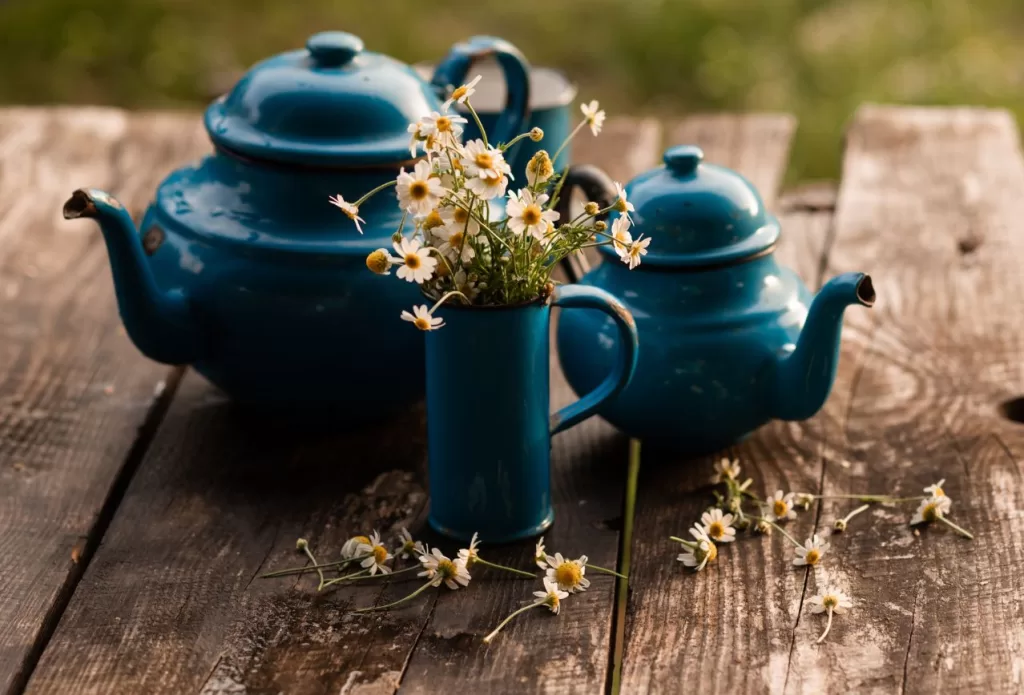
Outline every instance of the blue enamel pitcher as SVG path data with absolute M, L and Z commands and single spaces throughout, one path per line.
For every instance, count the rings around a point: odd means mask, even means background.
M 813 416 L 827 400 L 836 374 L 843 312 L 850 305 L 872 306 L 876 297 L 869 275 L 851 272 L 831 279 L 814 297 L 793 271 L 780 265 L 773 254 L 782 232 L 778 220 L 767 211 L 757 190 L 737 172 L 703 161 L 703 152 L 696 146 L 676 146 L 664 153 L 664 165 L 639 175 L 624 188 L 633 207 L 631 237 L 651 237 L 651 245 L 640 266 L 630 272 L 610 246 L 600 247 L 604 261 L 580 280 L 580 285 L 605 289 L 622 300 L 636 320 L 640 343 L 637 371 L 629 387 L 598 410 L 614 426 L 653 445 L 692 455 L 711 453 L 737 442 L 770 419 L 799 420 Z M 618 340 L 615 324 L 597 312 L 570 312 L 561 318 L 558 333 L 558 350 L 567 380 L 579 394 L 593 388 L 614 363 Z M 589 197 L 609 205 L 616 195 L 612 182 L 597 169 L 574 169 L 564 186 L 580 186 Z
M 374 276 L 363 265 L 368 253 L 389 243 L 402 214 L 391 196 L 375 196 L 361 208 L 362 235 L 327 200 L 336 193 L 351 201 L 413 165 L 423 151 L 411 152 L 407 126 L 441 107 L 441 101 L 480 57 L 495 56 L 504 71 L 506 100 L 492 136 L 507 141 L 523 127 L 529 99 L 528 65 L 516 48 L 498 38 L 479 37 L 455 46 L 439 64 L 433 87 L 396 59 L 366 50 L 359 38 L 339 31 L 311 36 L 305 48 L 275 56 L 255 65 L 228 94 L 208 106 L 204 122 L 215 153 L 170 174 L 160 185 L 137 230 L 125 208 L 107 193 L 93 189 L 78 189 L 63 207 L 66 218 L 89 217 L 99 222 L 108 249 L 120 313 L 130 338 L 143 353 L 159 362 L 190 365 L 236 400 L 253 405 L 335 412 L 346 422 L 380 419 L 423 396 L 423 341 L 398 320 L 400 312 L 420 299 L 417 286 Z M 405 377 L 382 386 L 381 375 L 401 364 Z

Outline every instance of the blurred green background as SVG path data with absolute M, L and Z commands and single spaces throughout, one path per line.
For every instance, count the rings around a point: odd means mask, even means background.
M 866 100 L 923 104 L 973 104 L 1005 106 L 1024 117 L 1024 0 L 475 0 L 276 0 L 0 0 L 0 103 L 95 103 L 139 107 L 199 107 L 232 83 L 242 69 L 264 56 L 302 45 L 308 34 L 325 29 L 342 29 L 361 35 L 369 47 L 411 62 L 438 59 L 454 41 L 476 33 L 498 34 L 517 44 L 534 63 L 560 67 L 579 83 L 582 97 L 600 99 L 610 114 L 676 115 L 707 110 L 787 110 L 801 120 L 789 180 L 836 176 L 844 124 L 858 104 Z

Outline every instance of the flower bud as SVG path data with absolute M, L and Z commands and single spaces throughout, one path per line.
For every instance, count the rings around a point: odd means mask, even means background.
M 626 200 L 620 197 L 621 198 L 617 198 L 613 205 L 614 210 L 618 211 L 620 213 L 627 213 L 628 209 Z
M 600 210 L 600 206 L 596 202 L 590 201 L 584 205 L 584 210 L 588 215 L 593 216 L 597 214 Z
M 298 538 L 296 544 L 296 549 L 301 552 L 308 548 L 308 541 L 303 538 Z
M 441 217 L 438 211 L 434 208 L 424 219 L 422 224 L 423 230 L 430 230 L 444 225 L 444 221 Z
M 544 138 L 544 133 L 542 129 L 538 127 L 535 127 L 530 130 L 529 135 L 530 139 L 535 142 L 539 142 Z
M 755 527 L 755 531 L 764 535 L 771 535 L 772 531 L 772 527 L 770 523 L 762 519 L 758 521 Z
M 379 275 L 384 275 L 388 274 L 392 266 L 393 262 L 389 252 L 385 249 L 381 248 L 374 251 L 369 254 L 366 259 L 366 265 L 369 270 Z
M 594 223 L 594 226 L 597 231 L 605 231 L 607 228 L 607 223 L 599 220 Z
M 834 528 L 835 532 L 844 532 L 847 528 L 847 523 L 845 519 L 837 519 L 834 523 Z
M 391 236 L 391 240 L 395 243 L 400 243 L 403 238 L 401 232 L 396 230 Z

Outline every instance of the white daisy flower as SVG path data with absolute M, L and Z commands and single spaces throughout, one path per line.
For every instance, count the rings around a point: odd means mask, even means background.
M 464 588 L 472 580 L 464 561 L 460 559 L 452 560 L 446 557 L 438 548 L 434 548 L 431 553 L 422 555 L 419 559 L 424 569 L 418 576 L 429 578 L 433 586 L 440 586 L 443 582 L 450 590 L 457 590 L 461 584 Z
M 688 531 L 695 539 L 695 541 L 689 541 L 673 538 L 684 546 L 685 551 L 677 556 L 677 560 L 681 562 L 688 567 L 692 567 L 696 572 L 704 569 L 708 563 L 714 561 L 717 557 L 717 547 L 700 526 L 696 525 Z
M 432 165 L 424 160 L 417 162 L 411 174 L 403 168 L 397 178 L 397 196 L 402 209 L 415 216 L 422 217 L 427 215 L 437 206 L 445 192 L 441 180 L 437 177 L 432 175 Z
M 733 514 L 723 514 L 722 509 L 714 508 L 702 514 L 700 526 L 711 540 L 716 543 L 726 543 L 734 541 L 736 537 L 736 530 L 733 526 L 734 517 Z
M 366 259 L 366 266 L 373 272 L 380 275 L 390 275 L 390 271 L 396 261 L 387 249 L 381 248 L 369 253 Z
M 462 85 L 454 90 L 449 98 L 443 105 L 443 110 L 447 111 L 453 103 L 464 104 L 475 92 L 475 86 L 481 81 L 481 75 L 477 75 L 474 79 L 467 83 Z
M 393 571 L 386 564 L 393 556 L 381 542 L 380 536 L 378 532 L 374 531 L 371 535 L 368 543 L 361 543 L 358 547 L 357 554 L 367 556 L 359 563 L 364 569 L 368 569 L 371 575 L 375 575 L 378 571 L 385 575 Z
M 490 200 L 504 196 L 507 189 L 509 178 L 505 175 L 496 177 L 485 176 L 469 178 L 466 181 L 466 188 L 484 200 Z
M 359 216 L 359 208 L 355 205 L 344 200 L 343 196 L 340 193 L 329 197 L 329 202 L 339 208 L 349 219 L 353 221 L 359 233 L 363 233 L 362 225 L 366 221 Z
M 543 240 L 547 235 L 550 227 L 559 219 L 560 215 L 557 211 L 543 209 L 544 204 L 548 202 L 549 198 L 548 194 L 536 194 L 526 188 L 517 192 L 513 191 L 508 194 L 509 199 L 506 205 L 506 211 L 509 229 L 517 235 L 528 234 L 539 240 Z
M 558 614 L 560 609 L 560 601 L 567 598 L 569 595 L 568 591 L 561 590 L 556 582 L 548 577 L 543 578 L 544 591 L 536 591 L 532 594 L 539 599 L 544 599 L 543 605 L 547 606 L 552 613 Z
M 555 581 L 560 589 L 573 593 L 586 590 L 590 586 L 590 582 L 585 576 L 586 566 L 588 559 L 585 555 L 576 560 L 564 558 L 559 552 L 553 556 L 547 555 L 544 560 L 548 566 L 546 572 L 547 578 Z
M 429 249 L 422 246 L 419 239 L 403 238 L 392 245 L 402 264 L 396 272 L 398 278 L 421 284 L 431 279 L 435 272 L 438 260 L 430 255 Z
M 444 326 L 444 318 L 434 317 L 431 313 L 426 304 L 413 307 L 413 313 L 403 310 L 401 314 L 401 319 L 413 323 L 415 327 L 422 331 L 429 331 L 438 329 Z
M 409 149 L 411 158 L 416 158 L 419 152 L 417 152 L 419 143 L 424 141 L 426 138 L 421 132 L 421 127 L 419 123 L 408 124 L 407 131 L 410 135 L 410 140 Z
M 600 132 L 603 126 L 606 116 L 604 111 L 600 110 L 598 101 L 594 100 L 587 104 L 581 104 L 580 109 L 593 135 L 597 136 Z
M 471 262 L 476 255 L 475 248 L 463 230 L 446 226 L 433 230 L 434 235 L 443 242 L 437 250 L 453 262 L 461 258 L 462 263 L 467 264 Z
M 468 548 L 459 549 L 458 557 L 463 561 L 467 568 L 472 568 L 473 565 L 479 558 L 477 547 L 478 547 L 479 543 L 478 533 L 474 533 L 472 537 Z
M 467 179 L 483 177 L 494 179 L 504 176 L 511 176 L 511 169 L 506 161 L 502 152 L 498 149 L 489 147 L 479 138 L 466 143 L 464 147 L 461 162 Z
M 741 470 L 738 459 L 732 460 L 724 457 L 717 461 L 714 465 L 715 474 L 712 478 L 712 483 L 723 483 L 727 480 L 738 480 Z
M 800 507 L 805 511 L 809 509 L 815 498 L 811 493 L 796 493 L 794 499 L 794 506 Z
M 370 537 L 360 535 L 348 539 L 343 545 L 341 553 L 342 559 L 347 560 L 351 560 L 361 556 L 359 549 L 359 545 L 366 545 L 370 543 Z
M 474 237 L 480 232 L 480 224 L 478 221 L 463 204 L 464 201 L 458 201 L 449 206 L 442 207 L 440 211 L 441 218 L 444 222 L 446 228 L 452 231 L 459 231 L 464 233 L 470 237 Z
M 796 514 L 793 508 L 794 504 L 794 493 L 784 494 L 782 490 L 777 490 L 773 495 L 768 497 L 765 502 L 767 509 L 767 515 L 770 521 L 776 522 L 796 518 Z
M 942 479 L 937 482 L 924 488 L 923 491 L 931 497 L 946 497 L 943 487 L 946 479 Z
M 651 242 L 650 237 L 645 238 L 640 238 L 631 241 L 625 249 L 617 250 L 620 258 L 628 267 L 631 270 L 640 265 L 642 256 L 647 255 L 647 248 Z
M 910 522 L 913 525 L 936 521 L 942 518 L 949 512 L 952 503 L 949 497 L 944 495 L 940 496 L 935 496 L 922 500 Z
M 460 268 L 453 277 L 453 281 L 454 287 L 464 295 L 471 301 L 475 299 L 481 291 L 477 283 L 472 278 L 476 276 L 467 275 L 466 271 Z
M 817 614 L 827 612 L 828 620 L 825 629 L 815 643 L 821 643 L 830 631 L 833 614 L 842 614 L 853 607 L 853 600 L 843 592 L 834 588 L 826 588 L 824 591 L 808 599 L 808 604 L 812 613 Z
M 547 556 L 545 550 L 544 538 L 542 537 L 536 542 L 534 560 L 537 566 L 542 570 L 546 570 L 548 567 L 546 560 Z
M 464 117 L 449 113 L 447 107 L 443 106 L 440 112 L 435 111 L 420 120 L 420 133 L 427 138 L 427 151 L 437 152 L 442 151 L 446 148 L 453 148 L 459 146 L 464 124 L 468 122 Z
M 796 553 L 797 556 L 792 563 L 797 566 L 815 566 L 819 564 L 829 545 L 816 534 L 807 539 L 804 545 L 797 548 Z
M 613 204 L 614 209 L 624 215 L 628 216 L 628 213 L 635 211 L 634 205 L 628 201 L 626 192 L 619 182 L 615 182 L 616 198 Z
M 409 531 L 403 526 L 399 532 L 399 537 L 400 545 L 396 550 L 394 554 L 401 559 L 405 559 L 427 554 L 426 546 L 419 541 L 414 540 Z
M 632 242 L 632 237 L 630 231 L 631 222 L 628 217 L 622 216 L 615 219 L 612 224 L 611 231 L 611 235 L 613 242 L 613 248 L 620 255 L 629 248 Z

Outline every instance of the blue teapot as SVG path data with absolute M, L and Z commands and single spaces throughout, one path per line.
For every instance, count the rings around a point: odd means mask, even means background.
M 441 106 L 441 101 L 478 58 L 497 57 L 506 79 L 506 104 L 491 135 L 506 142 L 523 127 L 529 98 L 528 66 L 518 50 L 498 38 L 478 37 L 453 47 L 428 85 L 407 65 L 365 49 L 359 37 L 330 31 L 310 37 L 304 49 L 285 53 L 256 64 L 229 93 L 208 106 L 204 121 L 215 153 L 170 174 L 160 185 L 137 230 L 125 208 L 107 193 L 92 189 L 77 190 L 63 207 L 65 218 L 89 217 L 98 221 L 108 249 L 120 314 L 131 339 L 144 354 L 160 363 L 189 364 L 237 401 L 260 406 L 330 410 L 356 420 L 377 419 L 407 406 L 423 396 L 423 337 L 398 319 L 401 311 L 423 301 L 418 285 L 375 276 L 363 266 L 368 252 L 389 246 L 402 214 L 391 196 L 376 196 L 361 207 L 362 235 L 327 199 L 338 192 L 349 202 L 413 165 L 423 151 L 411 152 L 407 126 Z
M 756 189 L 737 172 L 705 162 L 698 146 L 675 146 L 664 153 L 664 165 L 638 176 L 625 187 L 629 202 L 634 204 L 632 236 L 645 235 L 653 240 L 640 266 L 630 271 L 610 246 L 599 247 L 606 259 L 579 282 L 605 289 L 623 301 L 635 319 L 639 337 L 638 365 L 631 385 L 599 411 L 611 423 L 633 437 L 688 455 L 708 454 L 735 443 L 772 418 L 797 421 L 814 415 L 827 400 L 836 374 L 843 312 L 850 305 L 872 306 L 876 298 L 869 275 L 851 272 L 833 278 L 813 297 L 794 272 L 777 264 L 773 253 L 781 232 L 778 220 L 767 212 Z M 613 322 L 597 312 L 578 311 L 561 314 L 556 342 L 567 380 L 577 393 L 586 393 L 599 383 L 616 363 L 617 333 Z M 574 170 L 565 187 L 579 186 L 592 198 L 608 204 L 616 198 L 610 181 L 597 169 Z

